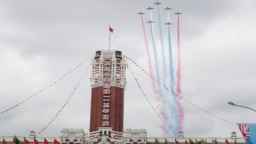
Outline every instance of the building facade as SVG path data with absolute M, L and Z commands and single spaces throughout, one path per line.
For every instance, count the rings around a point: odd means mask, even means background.
M 103 138 L 108 141 L 114 141 L 115 138 L 118 142 L 122 137 L 123 128 L 124 106 L 124 91 L 126 84 L 126 75 L 125 77 L 126 66 L 125 62 L 122 57 L 122 52 L 115 50 L 101 50 L 97 51 L 92 61 L 92 69 L 90 81 L 91 81 L 91 102 L 90 125 L 89 133 L 91 140 L 92 138 L 95 142 L 99 142 Z
M 108 136 L 108 135 L 111 130 L 106 127 L 101 128 L 97 131 L 104 131 L 99 139 L 92 138 L 81 129 L 72 129 L 74 128 L 68 129 L 66 128 L 61 130 L 61 134 L 60 137 L 39 137 L 35 135 L 34 137 L 29 136 L 27 137 L 17 136 L 16 138 L 20 140 L 19 144 L 92 144 L 96 143 L 101 144 L 110 144 L 108 143 L 117 144 L 190 144 L 189 142 L 191 139 L 194 143 L 201 141 L 201 144 L 246 144 L 246 140 L 242 137 L 237 137 L 235 132 L 232 132 L 230 137 L 185 137 L 181 135 L 174 137 L 147 137 L 147 133 L 145 129 L 125 129 L 123 133 L 118 134 L 122 134 L 122 138 L 118 139 L 113 138 Z M 15 144 L 13 140 L 15 136 L 0 136 L 0 144 Z
M 74 129 L 76 128 L 67 129 L 69 128 L 65 128 L 61 130 L 61 134 L 59 139 L 60 139 L 61 144 L 81 144 L 85 143 L 86 139 L 85 139 L 87 135 L 85 133 L 83 129 Z

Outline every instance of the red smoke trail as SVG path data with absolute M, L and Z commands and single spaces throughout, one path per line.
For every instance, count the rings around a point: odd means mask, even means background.
M 180 45 L 180 24 L 179 13 L 177 13 L 177 36 L 178 52 L 178 56 L 177 73 L 177 90 L 176 88 L 178 99 L 178 106 L 179 116 L 180 122 L 179 127 L 179 131 L 183 131 L 184 115 L 184 110 L 180 102 L 181 98 L 182 100 L 181 82 L 181 62 Z

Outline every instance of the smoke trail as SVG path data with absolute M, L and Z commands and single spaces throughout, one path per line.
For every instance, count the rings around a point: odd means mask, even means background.
M 151 57 L 149 49 L 148 40 L 146 34 L 146 32 L 144 22 L 143 16 L 141 14 L 141 20 L 143 32 L 144 38 L 146 48 L 147 56 L 148 56 L 148 60 L 149 66 L 148 64 L 150 74 L 153 75 L 152 66 Z M 151 84 L 155 94 L 157 94 L 157 89 L 156 89 L 154 81 L 153 81 L 151 77 Z
M 168 43 L 168 47 L 167 52 L 168 50 L 169 59 L 170 69 L 169 74 L 171 85 L 171 89 L 170 91 L 173 97 L 177 97 L 175 96 L 177 95 L 174 89 L 175 83 L 174 72 L 173 57 L 172 49 L 171 36 L 171 27 L 169 10 L 172 9 L 168 7 L 164 9 L 167 10 L 167 27 Z
M 162 113 L 164 118 L 167 123 L 168 121 L 168 126 L 170 127 L 174 127 L 178 124 L 177 123 L 176 121 L 174 124 L 171 122 L 172 120 L 171 116 L 172 114 L 177 115 L 177 109 L 176 111 L 174 107 L 173 109 L 173 105 L 169 102 L 171 101 L 168 97 L 164 96 L 161 90 L 160 90 L 161 88 L 158 84 L 157 86 L 158 92 L 161 98 L 162 103 L 163 107 L 163 113 Z M 155 63 L 156 77 L 157 81 L 160 81 L 159 70 L 159 69 L 157 61 L 157 54 L 155 42 L 154 36 L 153 25 L 151 22 L 150 27 L 150 31 L 152 43 L 153 49 L 154 59 Z M 170 133 L 169 130 L 166 129 L 164 132 L 166 135 L 166 133 Z M 175 128 L 173 129 L 175 134 L 177 133 L 177 128 Z
M 168 41 L 169 55 L 170 70 L 169 76 L 170 74 L 171 88 L 171 94 L 175 97 L 176 97 L 176 93 L 174 89 L 175 84 L 174 77 L 174 71 L 173 60 L 172 53 L 171 38 L 171 29 L 169 24 L 168 26 Z
M 161 80 L 166 86 L 167 74 L 166 61 L 165 57 L 164 44 L 162 28 L 161 17 L 160 8 L 160 4 L 157 4 L 157 9 L 158 15 L 157 13 L 158 20 L 159 36 L 161 44 L 161 58 L 163 69 L 162 67 L 163 73 L 163 77 L 162 75 Z M 166 97 L 167 93 L 165 92 L 168 90 L 161 88 L 158 90 L 161 91 L 162 97 Z M 165 111 L 164 109 L 163 113 L 165 116 L 166 121 L 169 121 L 169 114 L 166 109 Z M 169 130 L 165 128 L 167 127 L 165 127 L 161 126 L 162 130 L 164 131 L 164 135 L 167 135 L 165 134 L 170 132 L 166 132 Z M 168 105 L 170 104 L 167 104 L 168 109 L 173 109 Z M 162 101 L 167 103 L 169 102 L 162 99 Z
M 153 28 L 153 24 L 151 22 L 150 24 L 150 31 L 152 44 L 154 57 L 155 66 L 156 76 L 157 81 L 160 81 L 159 70 L 158 64 L 157 61 L 157 54 L 155 41 Z M 164 113 L 161 113 L 165 120 L 166 121 L 168 121 L 166 116 L 169 114 L 166 113 L 166 109 L 170 109 L 170 106 L 169 108 L 165 106 L 168 106 L 167 103 L 168 102 L 163 100 L 163 95 L 161 89 L 162 88 L 158 85 L 157 84 L 157 89 L 159 94 L 161 98 L 163 108 L 162 112 Z
M 166 71 L 166 62 L 165 58 L 164 43 L 163 37 L 162 26 L 161 20 L 160 7 L 158 3 L 157 7 L 158 13 L 158 21 L 159 33 L 160 33 L 159 35 L 161 43 L 161 50 L 162 54 L 161 59 L 163 60 L 161 60 L 163 64 L 163 76 L 164 76 L 163 78 L 164 82 L 167 78 L 165 77 L 167 76 Z
M 179 118 L 180 118 L 179 131 L 183 131 L 184 115 L 184 111 L 182 106 L 180 102 L 180 99 L 182 99 L 181 82 L 181 62 L 180 45 L 180 23 L 179 14 L 181 13 L 177 13 L 177 36 L 178 52 L 178 56 L 177 73 L 177 87 L 176 89 L 179 100 L 178 102 Z
M 157 7 L 158 15 L 158 19 L 159 35 L 161 43 L 161 53 L 162 51 L 161 59 L 163 67 L 163 75 L 162 80 L 165 85 L 168 79 L 167 71 L 166 58 L 166 54 L 164 46 L 164 42 L 163 35 L 161 19 L 160 6 L 158 3 Z M 166 118 L 166 120 L 170 122 L 170 115 L 173 114 L 174 116 L 174 121 L 175 121 L 173 125 L 174 125 L 173 127 L 177 126 L 178 122 L 177 116 L 177 112 L 176 105 L 170 105 L 170 99 L 164 98 L 163 101 L 167 102 L 167 106 L 165 106 L 169 108 L 165 110 Z M 169 93 L 167 89 L 160 89 L 160 90 L 163 94 L 164 97 L 168 97 Z M 176 95 L 174 91 L 170 94 L 174 97 L 176 97 Z M 167 128 L 166 130 L 165 128 L 165 133 L 169 133 Z
M 156 78 L 159 82 L 159 68 L 157 62 L 157 53 L 156 48 L 154 34 L 153 29 L 153 25 L 154 24 L 150 23 L 150 30 L 152 45 L 153 48 L 154 62 L 156 74 Z M 159 91 L 159 85 L 158 87 L 158 93 Z
M 152 8 L 148 7 L 150 8 L 146 8 L 149 10 L 150 22 L 149 20 L 150 27 L 150 31 L 151 39 L 153 50 L 154 59 L 155 71 L 157 81 L 160 81 L 159 69 L 159 65 L 157 61 L 158 60 L 156 48 L 154 33 L 153 25 L 153 21 Z M 166 115 L 167 117 L 166 110 L 166 109 L 170 109 L 166 107 L 168 102 L 163 100 L 163 95 L 161 89 L 161 88 L 158 84 L 157 87 L 157 92 L 156 96 L 157 94 L 160 97 L 162 106 L 161 108 L 161 112 L 162 118 L 163 116 L 166 122 L 168 121 Z M 164 134 L 165 136 L 166 134 L 165 130 L 164 132 L 163 130 Z
M 171 28 L 169 24 L 168 26 L 168 41 L 169 59 L 170 67 L 170 71 L 169 76 L 170 74 L 171 87 L 170 91 L 172 96 L 173 96 L 173 98 L 176 104 L 177 100 L 177 95 L 174 89 L 175 89 L 174 73 L 173 59 L 172 54 L 171 38 Z M 173 113 L 175 114 L 174 118 L 175 116 L 175 122 L 176 126 L 177 126 L 179 122 L 179 118 L 177 113 Z M 174 111 L 177 112 L 177 108 L 175 104 L 174 109 Z
M 159 85 L 155 83 L 154 79 L 151 76 L 151 83 L 153 90 L 154 94 L 155 94 L 158 105 L 158 108 L 162 117 L 164 118 L 165 114 L 164 115 L 163 103 L 160 98 L 161 96 L 157 93 L 161 90 L 159 90 Z M 159 70 L 157 63 L 157 55 L 155 47 L 154 35 L 153 30 L 153 26 L 151 22 L 153 22 L 152 20 L 153 18 L 151 9 L 150 7 L 147 9 L 151 10 L 149 11 L 150 17 L 150 29 L 152 42 L 154 53 L 153 51 L 154 56 L 154 60 L 156 68 L 156 76 L 159 80 L 159 74 L 158 70 Z M 141 20 L 143 31 L 144 37 L 148 59 L 150 74 L 151 75 L 153 75 L 152 65 L 150 52 L 148 44 L 148 40 L 146 34 L 145 26 L 144 24 L 143 13 L 137 13 L 141 15 Z M 158 87 L 155 86 L 157 85 Z
M 144 38 L 146 49 L 148 59 L 148 63 L 149 71 L 150 75 L 153 75 L 152 65 L 150 52 L 149 49 L 148 41 L 147 37 L 144 22 L 145 24 L 143 16 L 141 13 L 141 20 L 143 32 Z M 159 100 L 157 90 L 155 80 L 154 82 L 153 78 L 151 78 L 151 85 L 153 89 L 154 94 L 158 97 L 157 98 L 158 104 L 159 102 Z M 164 111 L 161 109 L 160 107 L 160 111 Z M 162 112 L 161 113 L 162 115 Z

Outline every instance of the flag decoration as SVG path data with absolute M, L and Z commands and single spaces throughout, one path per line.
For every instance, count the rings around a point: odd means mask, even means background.
M 7 144 L 7 143 L 4 138 L 2 141 L 2 144 Z
M 226 138 L 225 143 L 225 144 L 229 144 L 229 142 Z
M 58 140 L 54 139 L 54 144 L 60 144 L 60 142 Z
M 175 137 L 175 144 L 179 144 L 179 143 L 176 139 Z
M 247 124 L 238 124 L 240 130 L 244 138 L 247 140 L 250 138 L 249 125 Z
M 34 139 L 34 144 L 39 144 L 38 141 L 39 140 Z
M 239 123 L 238 126 L 241 132 L 241 133 L 246 140 L 247 144 L 256 144 L 256 123 Z
M 30 144 L 28 140 L 24 137 L 24 141 L 23 144 Z
M 218 144 L 217 140 L 215 139 L 213 142 L 213 144 Z
M 44 144 L 49 144 L 47 140 L 47 139 L 44 138 Z
M 109 32 L 113 33 L 114 31 L 114 29 L 113 28 L 109 26 Z

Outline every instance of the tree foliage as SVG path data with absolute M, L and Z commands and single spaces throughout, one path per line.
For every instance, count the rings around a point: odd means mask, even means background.
M 16 144 L 22 144 L 22 142 L 16 137 L 18 136 L 14 136 L 13 139 L 13 143 Z
M 189 144 L 204 144 L 204 141 L 202 140 L 196 141 L 198 140 L 194 141 L 190 139 L 189 140 Z

